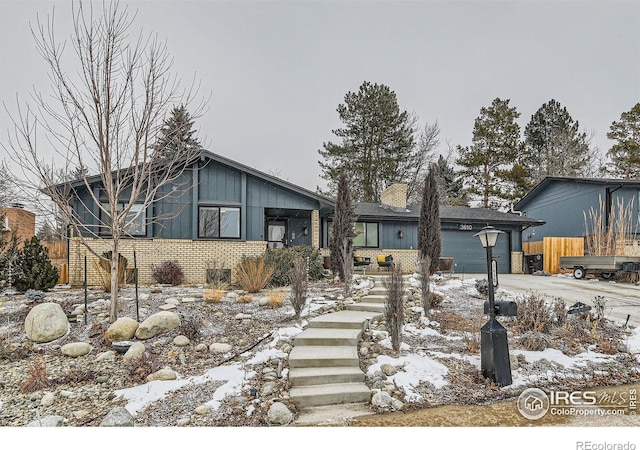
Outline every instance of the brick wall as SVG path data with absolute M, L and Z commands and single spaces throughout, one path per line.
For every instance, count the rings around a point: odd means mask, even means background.
M 22 247 L 23 243 L 35 235 L 35 213 L 28 211 L 21 207 L 11 207 L 7 208 L 3 208 L 1 215 L 5 217 L 11 233 L 15 232 L 20 242 L 20 247 Z M 4 230 L 4 221 L 1 228 Z
M 203 284 L 206 280 L 206 270 L 211 261 L 217 262 L 217 268 L 233 269 L 243 256 L 258 256 L 263 254 L 266 248 L 266 241 L 201 241 L 166 239 L 153 239 L 149 240 L 124 240 L 120 242 L 120 252 L 128 261 L 127 267 L 132 269 L 134 265 L 133 250 L 134 243 L 140 284 L 153 284 L 152 273 L 153 267 L 167 260 L 176 260 L 181 266 L 185 276 L 184 284 Z M 72 238 L 70 242 L 69 257 L 69 283 L 73 286 L 81 286 L 84 282 L 84 258 L 85 250 L 78 238 Z M 97 286 L 101 284 L 101 278 L 95 267 L 98 258 L 87 252 L 87 277 L 89 286 Z M 94 251 L 99 254 L 110 250 L 110 240 L 88 239 L 88 243 Z

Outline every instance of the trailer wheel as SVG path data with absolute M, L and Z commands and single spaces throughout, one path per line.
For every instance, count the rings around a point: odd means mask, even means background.
M 586 271 L 581 267 L 575 267 L 573 272 L 574 278 L 579 279 L 581 279 L 585 277 L 586 275 Z
M 601 275 L 602 278 L 606 280 L 608 280 L 612 278 L 613 274 L 614 273 L 608 272 L 602 272 Z

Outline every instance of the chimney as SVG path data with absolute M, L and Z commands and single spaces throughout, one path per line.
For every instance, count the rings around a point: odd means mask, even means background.
M 407 185 L 402 183 L 396 183 L 391 185 L 381 193 L 381 203 L 389 206 L 406 209 L 407 205 Z

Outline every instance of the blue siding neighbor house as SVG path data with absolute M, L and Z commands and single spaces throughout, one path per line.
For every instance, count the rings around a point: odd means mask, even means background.
M 541 240 L 545 237 L 584 237 L 592 228 L 590 219 L 592 210 L 601 215 L 605 224 L 614 223 L 617 216 L 622 208 L 628 208 L 632 222 L 627 229 L 634 235 L 629 238 L 634 238 L 640 230 L 639 225 L 640 181 L 636 180 L 604 179 L 559 177 L 547 177 L 536 186 L 513 207 L 525 216 L 534 217 L 545 221 L 545 226 L 536 229 L 535 236 L 532 240 Z M 525 241 L 529 239 L 530 232 L 526 231 L 524 236 Z

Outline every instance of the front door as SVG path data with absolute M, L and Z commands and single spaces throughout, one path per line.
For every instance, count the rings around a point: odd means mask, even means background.
M 286 221 L 278 220 L 268 220 L 267 225 L 267 232 L 268 248 L 282 248 L 287 247 L 287 225 Z

